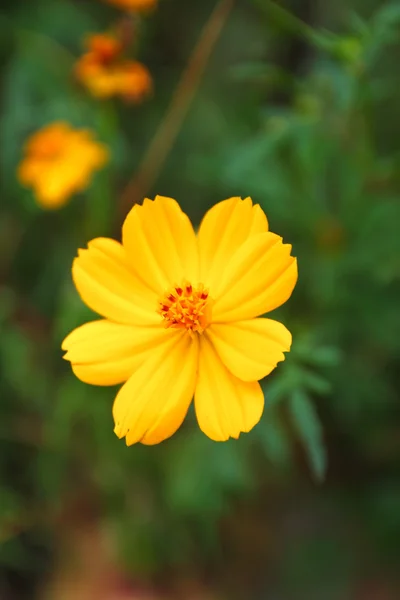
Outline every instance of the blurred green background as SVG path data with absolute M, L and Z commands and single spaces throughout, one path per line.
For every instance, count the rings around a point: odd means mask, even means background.
M 154 79 L 154 94 L 140 106 L 90 99 L 70 74 L 86 33 L 106 30 L 129 16 L 99 0 L 10 0 L 0 3 L 1 126 L 0 131 L 0 599 L 137 600 L 167 598 L 187 600 L 395 600 L 400 598 L 400 413 L 399 405 L 400 299 L 400 79 L 400 2 L 375 0 L 287 0 L 278 4 L 264 0 L 237 0 L 225 14 L 220 34 L 175 144 L 170 144 L 160 173 L 151 171 L 142 194 L 173 196 L 197 225 L 208 207 L 229 196 L 250 196 L 266 210 L 272 230 L 292 244 L 299 263 L 299 282 L 290 301 L 277 314 L 294 334 L 293 351 L 263 383 L 267 405 L 261 422 L 251 433 L 221 445 L 210 441 L 199 431 L 192 413 L 174 438 L 156 447 L 128 447 L 113 434 L 111 410 L 115 389 L 90 387 L 75 379 L 62 359 L 60 341 L 74 327 L 93 317 L 73 288 L 69 268 L 78 248 L 97 235 L 117 236 L 131 199 L 120 200 L 165 116 L 172 94 L 216 2 L 209 0 L 162 0 L 150 15 L 133 18 L 137 38 L 130 51 L 148 66 Z M 42 126 L 60 118 L 91 129 L 111 148 L 111 164 L 95 176 L 91 186 L 59 211 L 43 211 L 15 176 L 25 139 Z

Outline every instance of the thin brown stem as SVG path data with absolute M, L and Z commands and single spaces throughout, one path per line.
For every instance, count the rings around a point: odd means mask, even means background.
M 157 179 L 162 169 L 164 163 L 175 141 L 195 95 L 208 62 L 209 58 L 230 13 L 235 0 L 219 0 L 203 29 L 196 45 L 193 50 L 186 67 L 175 90 L 165 116 L 162 121 L 149 145 L 141 163 L 137 171 L 122 193 L 121 200 L 121 210 L 124 215 L 130 209 L 132 205 L 141 200 Z

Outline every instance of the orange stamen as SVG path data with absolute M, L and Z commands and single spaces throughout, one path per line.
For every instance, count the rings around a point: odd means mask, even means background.
M 160 301 L 158 311 L 164 319 L 166 328 L 172 327 L 175 328 L 186 329 L 192 336 L 194 332 L 202 333 L 210 322 L 211 304 L 208 292 L 201 283 L 195 288 L 190 283 L 186 282 L 181 286 L 175 286 L 172 291 L 168 291 Z

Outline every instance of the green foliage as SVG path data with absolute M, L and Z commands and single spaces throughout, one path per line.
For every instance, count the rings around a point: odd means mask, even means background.
M 277 588 L 276 597 L 291 600 L 349 597 L 370 563 L 390 579 L 399 547 L 398 379 L 399 355 L 400 243 L 398 77 L 400 13 L 399 2 L 349 2 L 344 14 L 334 3 L 322 19 L 316 2 L 310 2 L 312 15 L 300 12 L 300 3 L 237 3 L 223 31 L 194 102 L 157 182 L 145 193 L 151 197 L 157 193 L 176 197 L 197 226 L 210 205 L 232 195 L 250 196 L 264 208 L 272 228 L 291 244 L 299 261 L 299 282 L 289 302 L 271 317 L 283 321 L 293 335 L 293 351 L 262 384 L 266 400 L 263 418 L 253 431 L 225 444 L 215 444 L 200 433 L 191 411 L 181 431 L 161 446 L 128 448 L 114 435 L 111 408 L 116 389 L 89 387 L 77 380 L 61 357 L 60 342 L 69 331 L 95 316 L 81 302 L 71 282 L 70 266 L 77 249 L 97 235 L 119 236 L 122 190 L 139 165 L 148 144 L 161 121 L 194 40 L 213 2 L 194 5 L 180 0 L 160 1 L 158 12 L 137 21 L 140 57 L 152 69 L 154 96 L 141 106 L 91 100 L 77 85 L 70 73 L 86 32 L 107 30 L 122 14 L 95 0 L 84 2 L 42 0 L 34 7 L 22 0 L 0 13 L 0 48 L 3 95 L 0 122 L 0 567 L 26 573 L 32 553 L 22 537 L 57 531 L 55 514 L 76 497 L 86 493 L 115 534 L 121 558 L 132 572 L 154 574 L 171 567 L 187 567 L 189 571 L 239 564 L 242 533 L 246 552 L 254 545 L 242 532 L 241 512 L 254 513 L 253 534 L 267 522 L 267 534 L 262 534 Z M 24 142 L 33 131 L 57 118 L 95 129 L 97 137 L 109 145 L 112 157 L 109 167 L 97 175 L 91 187 L 58 212 L 44 213 L 15 177 Z M 259 551 L 259 579 L 267 597 L 273 596 L 264 572 L 264 550 Z M 224 540 L 231 550 L 223 556 Z
M 311 400 L 307 393 L 300 389 L 296 389 L 293 393 L 290 399 L 290 409 L 294 423 L 299 435 L 305 446 L 309 457 L 310 465 L 316 478 L 320 480 L 324 477 L 326 468 L 326 453 L 324 445 L 321 425 Z

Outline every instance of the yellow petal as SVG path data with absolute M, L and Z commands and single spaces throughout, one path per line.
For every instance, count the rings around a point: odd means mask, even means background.
M 193 339 L 186 333 L 175 330 L 171 330 L 173 337 L 166 343 L 159 345 L 119 391 L 113 407 L 113 412 L 115 423 L 115 432 L 119 438 L 126 436 L 127 446 L 139 442 L 150 445 L 158 443 L 171 436 L 178 429 L 185 417 L 193 396 L 197 374 L 198 352 L 198 337 Z
M 216 441 L 226 441 L 229 437 L 238 438 L 241 432 L 248 432 L 257 424 L 261 417 L 264 405 L 264 398 L 262 390 L 258 382 L 245 382 L 232 375 L 222 362 L 208 338 L 204 334 L 200 339 L 199 366 L 198 380 L 195 392 L 195 408 L 198 422 L 201 429 L 207 436 Z
M 33 155 L 48 156 L 49 148 L 57 150 L 64 144 L 71 131 L 71 127 L 68 122 L 56 121 L 44 127 L 30 136 L 30 137 L 26 143 L 24 149 L 27 154 Z
M 19 163 L 18 170 L 18 178 L 22 185 L 28 186 L 32 185 L 36 185 L 37 181 L 41 178 L 44 173 L 46 173 L 47 165 L 46 161 L 39 159 L 28 157 Z
M 48 166 L 43 171 L 42 175 L 36 179 L 36 195 L 38 203 L 45 208 L 58 208 L 65 204 L 72 195 L 78 191 L 76 184 L 80 175 L 80 171 L 76 171 L 70 163 L 59 160 Z
M 106 146 L 93 140 L 93 134 L 88 130 L 76 130 L 70 134 L 64 153 L 64 160 L 66 164 L 70 164 L 75 171 L 76 181 L 84 180 L 86 184 L 91 177 L 93 170 L 97 169 L 103 166 L 109 158 L 109 153 Z
M 80 364 L 71 363 L 72 371 L 79 380 L 87 384 L 99 386 L 113 386 L 125 382 L 131 375 L 137 367 L 137 363 L 135 357 L 127 357 L 116 360 L 111 360 L 106 363 Z
M 200 261 L 200 280 L 212 289 L 212 293 L 216 293 L 223 270 L 237 248 L 241 246 L 247 239 L 255 234 L 268 231 L 268 223 L 265 215 L 259 205 L 253 206 L 251 198 L 242 199 L 234 197 L 217 204 L 207 212 L 200 226 L 198 237 Z
M 249 235 L 254 235 L 260 233 L 264 233 L 268 231 L 269 227 L 268 221 L 266 216 L 263 210 L 259 204 L 254 204 L 252 211 L 252 219 L 250 224 Z
M 143 202 L 143 206 L 135 205 L 128 215 L 123 226 L 123 244 L 129 256 L 132 267 L 140 278 L 160 296 L 175 283 L 181 284 L 183 279 L 187 279 L 192 282 L 197 283 L 198 279 L 198 265 L 196 237 L 189 219 L 182 211 L 176 201 L 170 198 L 157 196 L 154 201 L 147 199 Z
M 119 323 L 143 325 L 154 325 L 159 324 L 161 319 L 157 312 L 157 297 L 137 277 L 128 264 L 125 250 L 119 242 L 106 238 L 98 238 L 88 243 L 88 250 L 80 250 L 78 258 L 74 259 L 72 273 L 75 285 L 84 302 L 93 310 L 103 316 Z
M 295 258 L 290 256 L 291 246 L 283 243 L 281 238 L 273 233 L 268 232 L 252 236 L 236 252 L 220 274 L 221 280 L 218 292 L 213 308 L 213 322 L 229 322 L 250 319 L 263 314 L 276 308 L 285 302 L 290 297 L 297 280 L 297 263 Z
M 244 381 L 252 381 L 259 380 L 266 376 L 276 367 L 278 362 L 285 359 L 283 352 L 290 350 L 291 342 L 291 335 L 284 325 L 273 320 L 263 318 L 224 324 L 214 324 L 207 329 L 207 334 L 222 361 L 232 374 Z
M 71 332 L 64 340 L 62 348 L 67 351 L 63 358 L 72 362 L 72 368 L 77 377 L 86 383 L 97 385 L 114 385 L 126 381 L 156 347 L 171 338 L 171 332 L 161 326 L 155 327 L 141 327 L 118 324 L 107 320 L 99 320 L 85 324 Z

